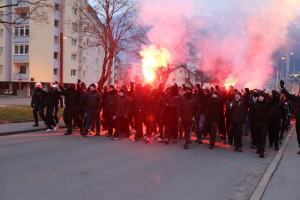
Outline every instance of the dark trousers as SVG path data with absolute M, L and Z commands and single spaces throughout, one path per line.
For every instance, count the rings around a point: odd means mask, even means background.
M 138 138 L 142 138 L 143 136 L 143 126 L 144 116 L 144 112 L 140 112 L 139 111 L 135 112 L 134 116 L 135 122 L 135 126 L 136 132 L 135 137 Z
M 33 110 L 33 115 L 35 124 L 38 124 L 38 112 L 39 114 L 39 115 L 44 122 L 46 119 L 44 113 L 44 105 L 34 105 Z
M 185 139 L 185 144 L 189 144 L 191 140 L 191 135 L 192 127 L 194 123 L 192 120 L 182 120 L 181 122 L 183 129 L 185 133 L 184 137 Z
M 226 131 L 228 139 L 229 146 L 230 145 L 234 144 L 233 143 L 233 138 L 232 134 L 230 130 L 231 128 L 230 129 L 231 123 L 229 119 L 229 117 L 226 117 Z
M 93 125 L 95 122 L 96 126 L 96 132 L 99 133 L 100 133 L 100 127 L 99 112 L 96 110 L 88 110 L 87 113 L 87 121 L 85 127 L 85 131 L 87 134 L 90 125 Z
M 210 136 L 210 145 L 215 145 L 216 139 L 217 128 L 219 123 L 220 122 L 211 122 L 213 121 L 209 122 L 209 126 L 210 128 L 209 132 Z
M 299 149 L 300 147 L 300 118 L 296 118 L 296 128 L 297 138 Z
M 72 122 L 74 115 L 75 112 L 73 107 L 71 106 L 66 106 L 63 113 L 63 119 L 67 127 L 67 132 L 72 133 Z
M 202 136 L 203 136 L 205 132 L 206 122 L 207 124 L 206 120 L 207 122 L 207 117 L 205 113 L 200 113 L 198 121 L 200 123 L 197 123 L 198 127 L 197 125 L 197 138 L 198 140 L 202 140 Z
M 107 115 L 107 123 L 108 135 L 112 135 L 113 133 L 113 129 L 116 128 L 115 121 L 113 118 L 114 115 L 115 117 L 115 113 L 111 112 L 108 112 Z
M 173 138 L 173 139 L 177 139 L 178 135 L 178 124 L 177 115 L 175 112 L 174 114 L 170 113 L 171 114 L 167 116 L 166 121 L 166 128 L 165 130 L 166 134 L 166 138 L 170 139 Z
M 56 124 L 54 120 L 55 118 L 55 106 L 47 106 L 46 113 L 47 124 L 47 128 L 50 129 L 56 126 Z
M 116 130 L 114 134 L 114 137 L 119 137 L 120 134 L 124 134 L 127 138 L 128 137 L 130 136 L 129 129 L 129 122 L 128 118 L 127 118 L 123 116 L 117 116 L 115 120 L 116 120 Z
M 231 123 L 230 129 L 231 129 L 230 131 L 233 137 L 234 141 L 234 146 L 237 147 L 241 147 L 243 146 L 242 142 L 243 130 L 243 123 Z
M 281 120 L 279 119 L 272 119 L 270 120 L 269 121 L 269 139 L 270 145 L 273 145 L 273 143 L 275 147 L 278 147 L 279 145 L 279 135 L 281 127 Z
M 254 126 L 253 131 L 255 131 L 250 133 L 253 134 L 254 132 L 257 137 L 257 144 L 256 142 L 258 153 L 264 153 L 265 151 L 266 138 L 268 133 L 268 123 L 254 123 L 253 126 Z
M 249 124 L 250 124 L 251 138 L 252 145 L 253 145 L 257 146 L 258 144 L 257 139 L 258 141 L 258 136 L 255 130 L 255 124 L 252 119 Z

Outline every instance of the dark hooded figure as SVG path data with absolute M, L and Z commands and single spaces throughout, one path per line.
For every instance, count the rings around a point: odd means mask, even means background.
M 214 149 L 215 144 L 216 140 L 216 135 L 218 126 L 220 122 L 221 119 L 222 121 L 223 109 L 223 100 L 218 92 L 214 91 L 215 92 L 212 92 L 211 96 L 208 101 L 207 107 L 208 109 L 207 113 L 208 113 L 207 117 L 208 121 L 208 129 L 210 136 L 210 142 L 209 147 L 210 149 Z
M 249 99 L 249 89 L 247 88 L 245 89 L 246 93 L 243 97 L 240 92 L 236 91 L 234 99 L 230 104 L 230 119 L 231 123 L 230 130 L 232 135 L 234 139 L 234 144 L 233 151 L 243 152 L 242 151 L 242 146 L 243 146 L 242 142 L 243 130 L 243 126 L 245 122 L 246 116 L 246 111 L 248 107 Z
M 268 131 L 268 116 L 270 108 L 270 106 L 268 102 L 266 102 L 266 96 L 264 92 L 260 92 L 259 94 L 258 92 L 257 102 L 256 100 L 253 104 L 251 108 L 253 132 L 250 133 L 255 135 L 255 144 L 257 147 L 257 152 L 262 159 L 264 156 L 266 139 Z
M 199 114 L 199 108 L 197 100 L 193 95 L 192 90 L 191 88 L 186 88 L 186 95 L 181 99 L 179 104 L 178 107 L 178 115 L 183 127 L 185 134 L 185 141 L 184 148 L 188 149 L 187 148 L 191 141 L 191 130 L 195 121 L 196 116 Z
M 280 93 L 274 90 L 272 92 L 272 98 L 270 103 L 269 118 L 269 147 L 273 147 L 274 144 L 275 151 L 278 151 L 279 149 L 279 136 L 281 128 L 281 123 L 282 121 L 285 117 L 285 108 L 284 103 L 280 98 Z
M 166 122 L 165 135 L 164 142 L 165 144 L 169 144 L 170 139 L 173 139 L 174 144 L 175 143 L 177 142 L 178 132 L 178 107 L 180 99 L 180 97 L 178 91 L 178 87 L 174 85 L 174 86 L 171 87 L 170 92 L 166 99 L 164 111 L 166 119 L 165 124 Z
M 117 90 L 115 89 L 113 85 L 110 85 L 109 87 L 109 91 L 106 95 L 106 99 L 104 103 L 104 106 L 103 111 L 104 109 L 107 116 L 107 127 L 108 131 L 107 133 L 107 137 L 111 137 L 113 134 L 113 130 L 115 127 L 115 121 L 112 117 L 116 115 L 116 103 L 118 96 Z
M 137 84 L 135 90 L 135 92 L 132 97 L 133 114 L 135 121 L 135 127 L 136 131 L 135 135 L 134 140 L 137 141 L 142 138 L 143 138 L 144 133 L 143 132 L 143 123 L 145 118 L 146 102 L 146 95 L 141 84 Z
M 300 148 L 300 103 L 299 105 L 300 101 L 300 96 L 296 96 L 289 93 L 284 87 L 284 81 L 281 80 L 280 83 L 281 88 L 284 95 L 290 100 L 296 103 L 295 109 L 295 113 L 294 113 L 296 121 L 296 126 L 297 140 L 299 148 Z M 300 154 L 300 151 L 298 151 L 298 154 Z

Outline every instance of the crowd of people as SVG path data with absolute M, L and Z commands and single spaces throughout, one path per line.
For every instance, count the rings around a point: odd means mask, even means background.
M 91 136 L 90 132 L 95 132 L 94 136 L 100 136 L 100 130 L 107 130 L 106 135 L 114 140 L 134 134 L 134 141 L 142 140 L 146 143 L 150 143 L 156 134 L 158 142 L 166 144 L 177 143 L 177 139 L 184 139 L 184 149 L 190 148 L 192 142 L 190 134 L 195 133 L 196 137 L 195 142 L 201 144 L 203 139 L 209 136 L 209 149 L 214 149 L 216 141 L 218 136 L 235 151 L 242 152 L 244 131 L 248 125 L 251 132 L 251 149 L 257 149 L 256 153 L 263 159 L 268 135 L 269 147 L 274 147 L 274 151 L 278 151 L 280 143 L 283 138 L 283 134 L 290 126 L 290 121 L 293 116 L 300 118 L 297 107 L 300 98 L 290 94 L 284 89 L 284 82 L 281 82 L 282 93 L 275 90 L 269 93 L 262 90 L 246 88 L 242 91 L 235 90 L 232 86 L 228 89 L 218 87 L 202 88 L 199 83 L 195 87 L 177 86 L 176 84 L 164 90 L 162 85 L 152 89 L 150 85 L 144 85 L 131 83 L 129 87 L 123 86 L 117 89 L 112 84 L 101 89 L 95 84 L 91 84 L 87 87 L 80 79 L 77 84 L 70 84 L 65 87 L 59 84 L 50 84 L 49 91 L 43 90 L 41 83 L 36 83 L 32 98 L 33 115 L 35 123 L 33 126 L 39 126 L 38 114 L 47 126 L 47 132 L 55 131 L 59 120 L 57 116 L 58 109 L 64 105 L 63 119 L 67 128 L 65 135 L 72 135 L 75 126 L 79 129 L 80 134 L 84 137 Z M 300 119 L 296 125 L 297 133 L 300 132 Z M 43 114 L 46 106 L 46 115 Z

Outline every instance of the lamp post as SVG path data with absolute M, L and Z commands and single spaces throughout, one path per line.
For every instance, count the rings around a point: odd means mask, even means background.
M 64 35 L 63 33 L 64 27 L 64 0 L 61 1 L 61 5 L 60 22 L 60 82 L 62 85 L 63 81 L 63 64 L 64 60 L 63 59 L 64 43 L 63 39 Z

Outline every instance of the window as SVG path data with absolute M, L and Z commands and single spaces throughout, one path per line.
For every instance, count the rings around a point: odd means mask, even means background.
M 72 46 L 77 46 L 77 40 L 76 39 L 72 39 Z
M 77 15 L 77 8 L 72 7 L 74 8 L 72 8 L 72 13 L 73 15 Z
M 61 6 L 57 3 L 55 3 L 55 11 L 59 11 L 60 7 Z
M 77 31 L 77 24 L 76 23 L 72 23 L 72 29 L 73 31 Z
M 71 60 L 74 61 L 76 61 L 77 57 L 77 55 L 76 54 L 72 54 L 71 56 Z
M 26 13 L 22 13 L 21 12 L 20 17 L 23 19 L 27 18 L 27 13 L 25 12 Z
M 3 65 L 0 65 L 0 74 L 3 74 Z
M 59 44 L 59 37 L 58 36 L 54 36 L 54 42 L 55 44 Z
M 3 18 L 4 14 L 4 11 L 0 11 L 0 20 L 3 20 L 4 16 Z
M 19 74 L 26 74 L 27 69 L 26 66 L 20 66 L 20 69 Z
M 57 27 L 59 26 L 59 20 L 54 20 L 54 26 Z
M 53 70 L 53 75 L 58 75 L 58 69 L 56 68 L 54 69 Z
M 72 69 L 71 72 L 71 76 L 76 76 L 76 70 Z
M 28 55 L 29 51 L 29 45 L 15 45 L 15 52 L 14 50 L 15 55 Z
M 20 27 L 15 27 L 15 35 L 16 37 L 23 36 L 29 36 L 29 26 L 18 26 Z
M 58 59 L 58 52 L 54 52 L 54 59 Z

